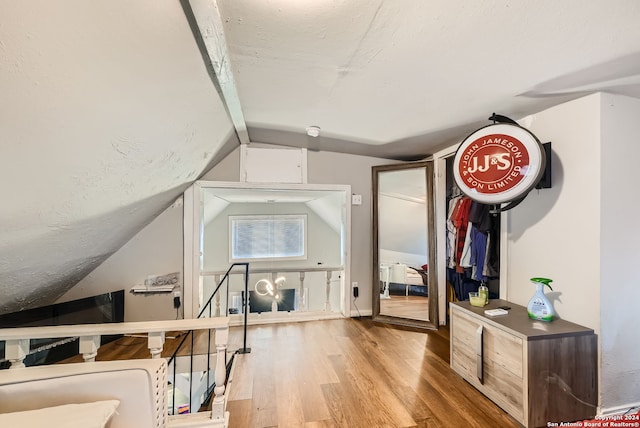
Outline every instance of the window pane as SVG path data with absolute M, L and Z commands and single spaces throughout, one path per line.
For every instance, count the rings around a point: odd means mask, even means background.
M 231 260 L 270 258 L 303 258 L 305 254 L 305 231 L 306 215 L 275 215 L 273 216 L 235 216 L 230 218 L 231 226 Z

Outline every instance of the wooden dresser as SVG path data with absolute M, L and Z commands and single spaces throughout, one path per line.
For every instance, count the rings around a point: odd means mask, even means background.
M 597 339 L 592 329 L 558 319 L 551 322 L 530 320 L 525 307 L 502 300 L 491 300 L 488 306 L 481 308 L 472 306 L 467 302 L 450 302 L 451 337 L 450 344 L 450 364 L 452 369 L 526 427 L 546 427 L 548 422 L 568 422 L 593 418 L 597 409 Z M 509 314 L 493 317 L 486 316 L 483 311 L 509 305 Z

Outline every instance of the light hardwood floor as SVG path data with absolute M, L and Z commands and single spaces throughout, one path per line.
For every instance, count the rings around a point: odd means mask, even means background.
M 131 359 L 141 359 L 150 358 L 150 353 L 148 347 L 146 336 L 125 336 L 99 347 L 95 361 L 105 361 Z M 212 339 L 209 343 L 207 330 L 196 331 L 194 338 L 193 346 L 196 354 L 205 354 L 209 348 L 215 353 L 215 346 Z M 161 355 L 164 358 L 170 358 L 178 347 L 185 333 L 183 332 L 168 332 Z M 191 341 L 189 336 L 178 354 L 182 356 L 190 355 L 191 347 Z M 60 363 L 72 363 L 83 362 L 82 355 L 76 355 L 60 361 Z
M 372 322 L 370 318 L 360 318 L 249 326 L 247 330 L 247 345 L 251 350 L 250 354 L 237 355 L 229 386 L 228 407 L 230 414 L 230 428 L 290 427 L 294 428 L 335 427 L 353 428 L 406 427 L 506 427 L 521 427 L 518 423 L 452 371 L 449 366 L 449 332 L 446 327 L 436 331 L 416 330 Z M 124 337 L 100 348 L 96 360 L 104 360 L 149 357 L 146 338 Z M 243 347 L 242 327 L 231 327 L 229 349 L 233 352 Z M 168 334 L 162 357 L 170 356 L 180 339 L 179 334 Z M 206 336 L 200 335 L 193 343 L 197 353 L 206 350 Z M 80 362 L 83 358 L 76 356 L 63 362 Z
M 429 298 L 421 296 L 402 296 L 392 295 L 387 299 L 380 299 L 380 314 L 403 318 L 413 319 L 418 320 L 429 321 Z
M 231 428 L 260 427 L 482 427 L 520 427 L 518 423 L 449 369 L 449 338 L 447 329 L 425 332 L 374 323 L 367 318 L 252 326 L 248 327 L 247 344 L 252 353 L 238 356 L 230 384 L 228 406 Z M 230 347 L 242 348 L 241 329 L 233 328 Z

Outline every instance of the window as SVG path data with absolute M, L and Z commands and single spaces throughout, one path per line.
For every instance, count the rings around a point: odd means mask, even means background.
M 306 259 L 306 229 L 307 215 L 252 215 L 250 216 L 229 216 L 230 230 L 230 261 L 278 259 Z

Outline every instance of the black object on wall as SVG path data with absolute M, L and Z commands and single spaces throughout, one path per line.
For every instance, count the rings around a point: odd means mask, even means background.
M 535 188 L 538 189 L 552 188 L 551 162 L 551 156 L 552 152 L 551 147 L 551 142 L 547 142 L 542 144 L 545 152 L 545 168 L 542 176 Z M 516 121 L 506 116 L 499 115 L 494 112 L 488 119 L 493 121 L 495 123 L 507 123 L 520 126 Z
M 545 168 L 542 176 L 535 188 L 538 189 L 544 189 L 552 187 L 552 178 L 551 155 L 552 155 L 551 142 L 547 142 L 542 144 L 545 151 L 545 155 L 546 159 Z
M 0 328 L 49 326 L 62 325 L 107 323 L 124 322 L 124 290 L 117 291 L 82 299 L 17 312 L 0 315 Z M 69 342 L 29 355 L 24 361 L 27 366 L 53 363 L 77 354 L 78 346 L 77 341 Z M 43 339 L 31 341 L 31 349 L 36 349 L 60 342 L 62 339 Z M 102 336 L 100 344 L 105 344 L 122 336 L 121 335 Z M 4 358 L 4 342 L 0 342 L 0 358 Z
M 72 301 L 6 314 L 0 315 L 0 328 L 15 327 L 47 326 L 120 322 L 124 322 L 124 290 L 118 291 Z

